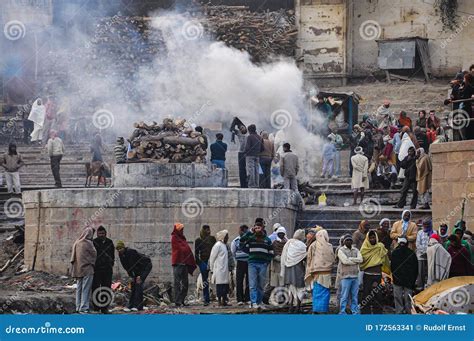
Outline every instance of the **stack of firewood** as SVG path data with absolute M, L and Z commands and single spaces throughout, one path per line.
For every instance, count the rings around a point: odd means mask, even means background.
M 132 149 L 129 153 L 129 160 L 143 162 L 180 163 L 203 162 L 206 155 L 206 138 L 186 124 L 186 120 L 182 119 L 174 119 L 165 118 L 162 124 L 154 122 L 150 125 L 140 122 L 134 124 L 134 131 L 129 139 Z
M 273 55 L 281 55 L 290 57 L 294 56 L 298 31 L 297 31 L 295 14 L 293 10 L 268 12 L 254 12 L 250 11 L 244 6 L 206 6 L 204 9 L 206 19 L 204 23 L 207 31 L 218 40 L 223 42 L 227 45 L 243 51 L 247 51 L 254 62 L 262 62 L 270 60 Z

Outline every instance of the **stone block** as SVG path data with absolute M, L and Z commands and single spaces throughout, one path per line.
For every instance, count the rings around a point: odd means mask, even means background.
M 115 187 L 125 188 L 134 187 L 227 187 L 228 175 L 226 169 L 215 169 L 210 164 L 194 163 L 168 163 L 164 164 L 156 163 L 131 163 L 127 164 L 115 164 L 113 170 L 113 182 Z

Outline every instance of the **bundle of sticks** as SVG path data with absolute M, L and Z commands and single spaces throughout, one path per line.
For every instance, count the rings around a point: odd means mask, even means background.
M 295 14 L 293 10 L 268 12 L 254 12 L 250 11 L 244 6 L 206 6 L 204 10 L 206 15 L 206 20 L 205 25 L 207 30 L 218 40 L 223 42 L 227 45 L 243 51 L 247 51 L 254 62 L 259 62 L 266 61 L 273 55 L 293 56 L 296 48 L 297 31 Z
M 166 118 L 161 125 L 155 122 L 149 125 L 143 122 L 139 122 L 134 124 L 135 129 L 129 139 L 132 149 L 129 153 L 129 160 L 137 162 L 183 163 L 203 162 L 206 156 L 207 142 L 206 138 L 202 134 L 186 124 L 186 119 L 174 119 Z

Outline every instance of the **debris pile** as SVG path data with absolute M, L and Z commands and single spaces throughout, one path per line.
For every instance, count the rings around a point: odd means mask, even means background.
M 154 122 L 150 125 L 140 122 L 134 124 L 135 129 L 129 141 L 133 149 L 129 153 L 129 161 L 140 162 L 182 163 L 190 163 L 195 162 L 200 163 L 204 161 L 206 154 L 206 138 L 192 128 L 186 126 L 186 120 L 165 118 L 162 124 Z

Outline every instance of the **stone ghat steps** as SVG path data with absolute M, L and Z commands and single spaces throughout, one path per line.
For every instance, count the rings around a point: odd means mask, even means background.
M 401 219 L 402 209 L 398 209 L 387 206 L 381 206 L 375 209 L 375 211 L 366 212 L 359 210 L 359 206 L 341 207 L 329 207 L 320 208 L 316 206 L 306 206 L 304 210 L 299 213 L 297 217 L 296 228 L 308 228 L 316 225 L 320 225 L 327 229 L 330 237 L 330 241 L 333 245 L 337 246 L 341 236 L 347 233 L 352 234 L 358 227 L 361 220 L 367 219 L 373 229 L 377 228 L 379 221 L 383 218 L 389 218 L 392 224 L 396 221 Z M 412 214 L 412 220 L 416 221 L 432 215 L 430 210 L 420 210 L 411 210 Z
M 364 199 L 368 201 L 372 205 L 395 205 L 401 197 L 400 190 L 396 189 L 390 190 L 369 190 L 365 192 Z M 341 207 L 345 205 L 352 205 L 353 199 L 353 191 L 349 189 L 345 189 L 341 190 L 337 189 L 336 190 L 331 189 L 327 190 L 321 190 L 316 196 L 316 201 L 318 196 L 322 193 L 326 194 L 327 205 L 332 206 L 337 206 Z M 407 203 L 411 203 L 410 202 L 412 198 L 412 193 L 410 192 L 407 197 Z

